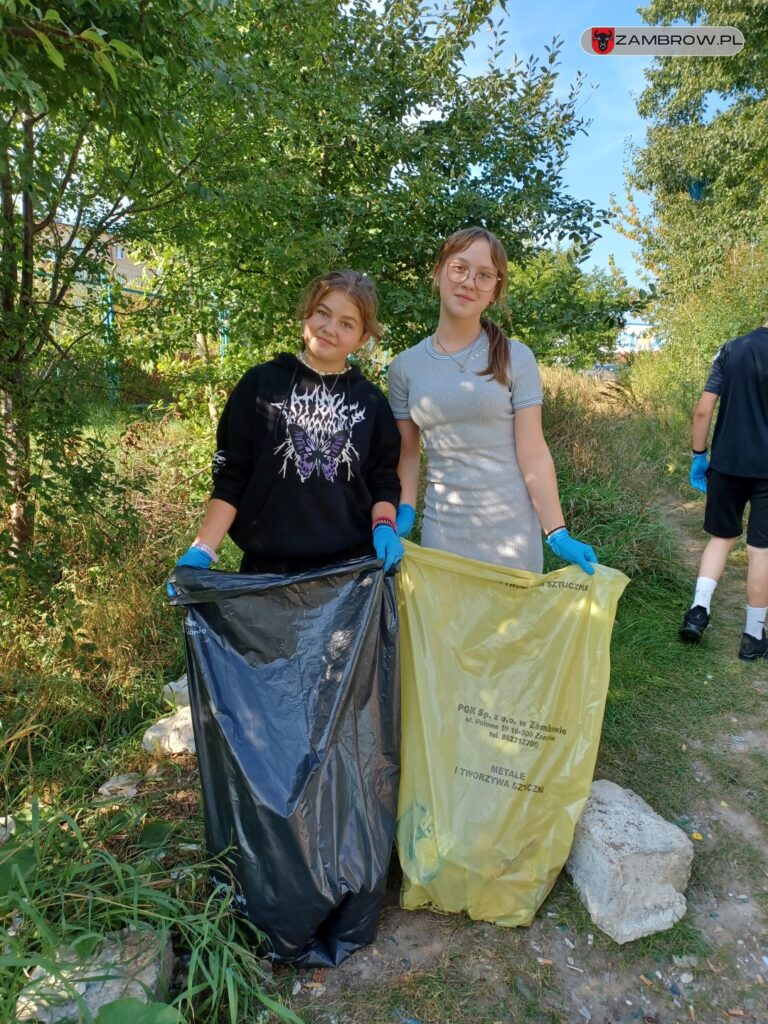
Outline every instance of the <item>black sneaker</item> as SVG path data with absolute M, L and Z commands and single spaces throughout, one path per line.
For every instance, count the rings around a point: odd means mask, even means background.
M 764 630 L 761 638 L 757 638 L 747 633 L 743 633 L 742 639 L 738 656 L 741 660 L 752 661 L 768 658 L 768 639 Z
M 698 605 L 689 609 L 685 614 L 682 626 L 679 631 L 679 636 L 683 641 L 691 643 L 697 643 L 701 640 L 702 636 L 710 621 L 710 615 L 703 606 Z

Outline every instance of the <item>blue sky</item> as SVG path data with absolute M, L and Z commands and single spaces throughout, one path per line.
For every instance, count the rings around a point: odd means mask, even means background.
M 624 170 L 628 146 L 643 144 L 646 125 L 636 112 L 636 98 L 645 86 L 644 71 L 652 65 L 651 57 L 601 57 L 583 52 L 579 45 L 583 29 L 595 26 L 642 25 L 636 3 L 587 0 L 575 3 L 564 0 L 508 0 L 502 23 L 507 32 L 506 52 L 525 59 L 532 54 L 543 58 L 545 48 L 556 34 L 562 41 L 558 71 L 563 95 L 579 71 L 586 75 L 577 105 L 581 116 L 591 120 L 587 136 L 579 135 L 570 148 L 564 176 L 567 189 L 574 197 L 591 199 L 600 207 L 607 207 L 612 192 L 624 203 Z M 640 270 L 633 257 L 634 246 L 612 229 L 605 229 L 586 267 L 607 267 L 609 253 L 613 255 L 631 283 L 640 283 Z M 480 37 L 468 63 L 469 72 L 487 63 L 487 52 Z M 641 211 L 647 212 L 648 202 L 639 196 Z

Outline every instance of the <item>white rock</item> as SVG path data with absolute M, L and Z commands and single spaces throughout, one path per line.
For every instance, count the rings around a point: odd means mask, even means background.
M 148 728 L 143 737 L 143 748 L 150 752 L 160 752 L 173 754 L 195 752 L 195 744 L 192 723 L 191 710 L 189 706 L 177 710 L 175 714 L 161 720 Z
M 135 773 L 129 773 L 110 778 L 98 788 L 98 795 L 115 799 L 127 799 L 135 797 L 138 791 L 138 785 L 142 780 L 142 775 Z
M 8 841 L 15 831 L 16 825 L 15 820 L 10 816 L 0 816 L 0 846 Z
M 163 698 L 169 703 L 178 707 L 189 705 L 189 696 L 187 676 L 185 672 L 179 679 L 164 686 L 163 691 Z
M 606 780 L 593 782 L 590 796 L 576 830 L 573 844 L 566 867 L 595 924 L 617 942 L 622 943 L 672 927 L 687 911 L 683 892 L 689 880 L 694 846 L 682 830 L 662 818 L 638 795 Z
M 80 960 L 70 947 L 60 947 L 56 952 L 57 972 L 55 976 L 40 967 L 33 969 L 29 982 L 18 996 L 16 1004 L 16 1020 L 21 1021 L 35 1020 L 45 1024 L 58 1024 L 65 1021 L 82 1021 L 84 1017 L 78 1004 L 71 994 L 72 987 L 83 1000 L 92 1020 L 97 1016 L 99 1008 L 120 998 L 135 997 L 145 1004 L 153 999 L 166 1001 L 174 964 L 174 957 L 169 937 L 161 944 L 158 934 L 151 928 L 145 927 L 138 930 L 124 929 L 120 932 L 108 933 L 99 951 L 87 960 Z

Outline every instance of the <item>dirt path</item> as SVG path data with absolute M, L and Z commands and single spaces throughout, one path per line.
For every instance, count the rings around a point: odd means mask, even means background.
M 505 929 L 459 917 L 402 911 L 397 904 L 399 880 L 394 872 L 376 943 L 356 954 L 335 971 L 302 972 L 285 980 L 292 991 L 291 1005 L 311 1024 L 552 1024 L 591 1021 L 595 1024 L 667 1024 L 733 1022 L 768 1024 L 768 701 L 753 699 L 750 713 L 737 712 L 715 723 L 711 735 L 683 737 L 683 749 L 689 751 L 693 796 L 680 827 L 698 836 L 686 918 L 674 930 L 621 947 L 594 927 L 565 877 L 561 877 L 530 929 Z M 742 627 L 745 561 L 737 553 L 716 594 L 716 612 L 706 638 L 725 681 L 759 695 L 768 694 L 768 664 L 744 665 L 735 658 Z M 664 499 L 663 513 L 679 542 L 693 581 L 702 545 L 700 504 Z

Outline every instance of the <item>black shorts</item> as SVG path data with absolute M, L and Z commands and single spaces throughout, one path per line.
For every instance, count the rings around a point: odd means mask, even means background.
M 720 538 L 733 538 L 741 535 L 743 515 L 746 504 L 750 503 L 747 531 L 747 544 L 757 548 L 768 548 L 768 480 L 762 479 L 727 475 L 710 468 L 707 473 L 708 480 L 704 524 L 704 530 L 712 536 Z

